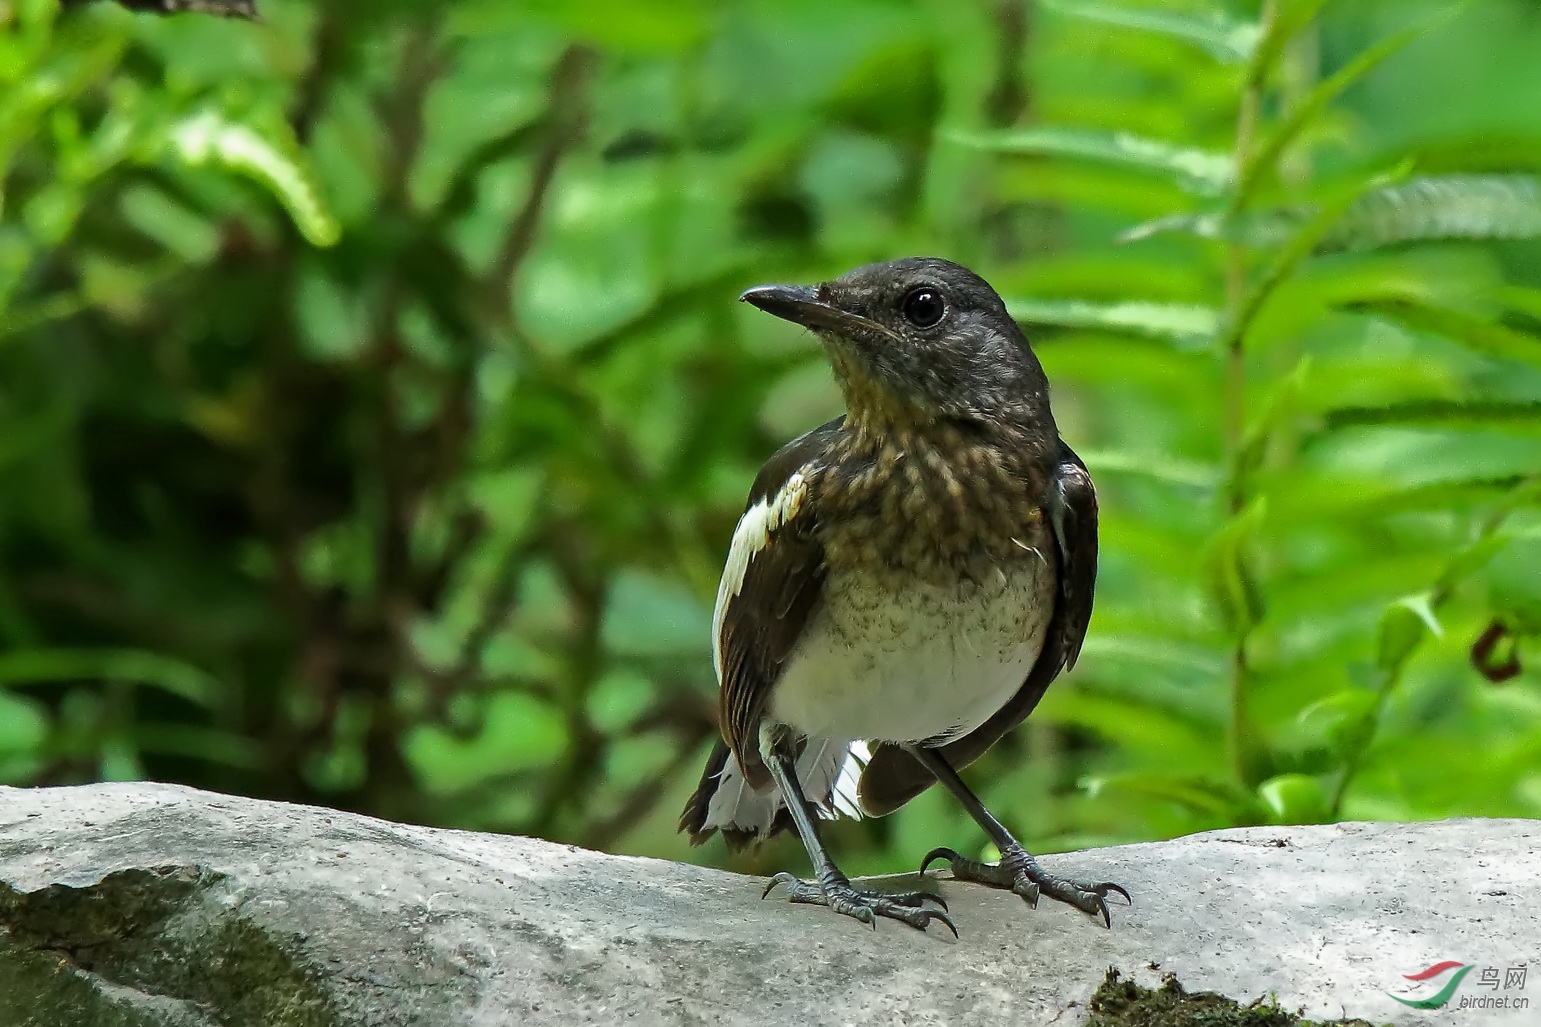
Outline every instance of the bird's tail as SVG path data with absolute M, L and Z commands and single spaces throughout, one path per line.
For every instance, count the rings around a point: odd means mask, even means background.
M 719 830 L 731 849 L 737 850 L 792 826 L 780 792 L 774 786 L 758 792 L 745 778 L 727 745 L 719 741 L 709 757 L 698 788 L 688 801 L 678 829 L 689 834 L 692 844 L 700 844 Z M 842 814 L 856 819 L 862 816 L 857 802 L 857 783 L 868 754 L 865 742 L 809 737 L 797 760 L 797 775 L 805 796 L 821 818 L 831 819 Z

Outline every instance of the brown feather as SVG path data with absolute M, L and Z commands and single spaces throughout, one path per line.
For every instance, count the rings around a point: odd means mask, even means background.
M 966 766 L 1029 716 L 1060 671 L 1075 665 L 1091 615 L 1097 563 L 1097 502 L 1094 487 L 1083 463 L 1069 447 L 1061 442 L 1059 463 L 1050 482 L 1051 509 L 1043 511 L 1055 525 L 1056 542 L 1055 553 L 1059 584 L 1044 646 L 1023 685 L 1001 709 L 975 731 L 942 747 L 941 752 L 956 770 Z M 878 745 L 860 779 L 859 794 L 862 811 L 874 817 L 892 813 L 934 783 L 934 776 L 897 745 Z M 1056 491 L 1063 498 L 1055 519 Z
M 679 826 L 698 844 L 710 835 L 703 822 L 729 750 L 734 754 L 749 786 L 761 792 L 772 784 L 761 759 L 758 744 L 759 722 L 771 692 L 811 613 L 816 609 L 826 572 L 823 548 L 817 537 L 814 517 L 802 512 L 774 531 L 765 546 L 750 559 L 739 594 L 728 598 L 718 642 L 722 660 L 719 700 L 719 724 L 725 744 L 714 751 L 697 789 L 688 802 Z M 757 477 L 745 508 L 746 512 L 762 500 L 773 499 L 793 476 L 819 460 L 842 427 L 842 416 L 788 443 L 767 462 Z M 771 833 L 788 826 L 790 819 L 778 814 Z M 723 832 L 731 845 L 749 841 L 727 837 L 741 832 Z

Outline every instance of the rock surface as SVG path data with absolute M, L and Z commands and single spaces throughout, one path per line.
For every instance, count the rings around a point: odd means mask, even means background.
M 1242 829 L 1045 858 L 1051 871 L 1123 882 L 1136 898 L 1134 907 L 1115 906 L 1113 929 L 1047 900 L 1034 911 L 1014 896 L 943 880 L 963 940 L 935 925 L 927 935 L 885 920 L 872 929 L 819 908 L 759 899 L 763 880 L 653 860 L 610 856 L 534 840 L 417 828 L 319 809 L 227 797 L 168 785 L 126 784 L 0 792 L 0 1025 L 100 1027 L 598 1023 L 681 1024 L 1075 1024 L 1086 1019 L 1088 998 L 1112 965 L 1148 985 L 1170 971 L 1191 991 L 1212 989 L 1242 1001 L 1269 995 L 1316 1018 L 1362 1017 L 1375 1023 L 1539 1023 L 1541 1015 L 1541 867 L 1541 822 L 1515 820 Z M 1483 968 L 1531 967 L 1526 987 L 1482 988 L 1474 968 L 1444 1010 L 1414 1011 L 1386 996 L 1427 997 L 1455 971 L 1418 985 L 1402 978 L 1446 959 Z M 1465 996 L 1534 999 L 1525 1010 L 1458 1009 Z

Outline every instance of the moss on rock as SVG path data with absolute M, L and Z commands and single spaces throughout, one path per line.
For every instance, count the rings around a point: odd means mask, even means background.
M 1165 975 L 1161 988 L 1153 990 L 1142 987 L 1110 967 L 1102 983 L 1090 1000 L 1091 1015 L 1086 1027 L 1374 1027 L 1363 1019 L 1346 1019 L 1327 1021 L 1308 1021 L 1279 1007 L 1276 1002 L 1258 999 L 1244 1006 L 1232 999 L 1211 992 L 1187 993 L 1173 974 Z
M 239 912 L 239 903 L 230 901 L 225 876 L 194 865 L 117 871 L 86 887 L 57 884 L 26 893 L 0 883 L 0 990 L 22 1023 L 53 1024 L 75 1023 L 119 1027 L 201 1027 L 216 1024 L 239 1027 L 333 1027 L 337 1015 L 306 962 Z

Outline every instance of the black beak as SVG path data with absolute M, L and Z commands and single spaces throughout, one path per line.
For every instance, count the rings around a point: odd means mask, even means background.
M 768 313 L 816 331 L 830 332 L 846 337 L 868 333 L 881 327 L 861 316 L 850 313 L 819 299 L 816 289 L 807 286 L 765 285 L 746 290 L 739 298 Z

